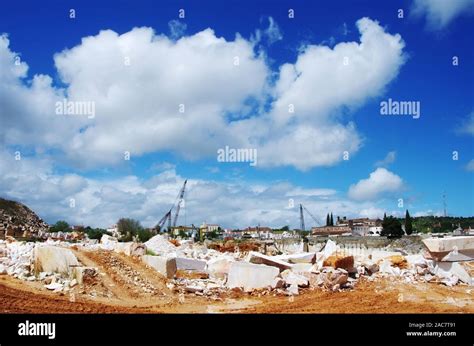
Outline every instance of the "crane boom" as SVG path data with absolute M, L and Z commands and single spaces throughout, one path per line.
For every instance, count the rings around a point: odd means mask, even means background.
M 155 228 L 159 231 L 162 229 L 164 224 L 165 224 L 166 220 L 168 220 L 168 228 L 170 228 L 171 212 L 171 208 L 160 220 Z
M 304 217 L 303 212 L 303 206 L 304 205 L 300 204 L 300 229 L 301 231 L 305 231 Z
M 320 224 L 320 223 L 315 216 L 311 214 L 311 213 L 305 206 L 301 205 L 304 209 L 311 217 L 319 226 Z
M 173 227 L 176 227 L 177 220 L 179 215 L 180 208 L 184 197 L 185 189 L 187 181 L 187 179 L 186 179 L 182 187 L 178 196 L 178 200 L 176 212 L 173 222 Z

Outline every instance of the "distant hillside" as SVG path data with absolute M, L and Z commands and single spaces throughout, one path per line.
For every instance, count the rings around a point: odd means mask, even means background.
M 29 233 L 36 233 L 39 231 L 48 231 L 49 226 L 29 208 L 21 203 L 1 198 L 0 199 L 0 238 L 2 238 L 6 235 L 10 235 L 16 237 L 27 237 Z

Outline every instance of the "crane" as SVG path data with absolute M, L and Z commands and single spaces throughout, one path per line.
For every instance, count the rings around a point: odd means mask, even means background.
M 178 196 L 178 200 L 176 212 L 173 222 L 173 227 L 176 227 L 176 225 L 180 209 L 184 198 L 185 189 L 187 181 L 187 180 L 186 178 Z
M 301 204 L 300 205 L 300 226 L 302 231 L 305 231 L 305 228 L 303 210 L 305 210 L 311 217 L 316 223 L 316 224 L 321 225 L 319 221 L 317 219 L 306 207 Z
M 305 231 L 304 217 L 303 212 L 303 207 L 301 203 L 300 205 L 300 229 L 301 231 Z
M 172 228 L 171 227 L 171 208 L 160 220 L 155 228 L 159 231 L 163 228 L 163 226 L 168 219 L 168 229 Z
M 175 201 L 169 210 L 160 220 L 155 227 L 155 229 L 158 233 L 162 230 L 164 225 L 167 220 L 168 222 L 168 232 L 171 231 L 172 227 L 176 227 L 178 217 L 182 202 L 183 202 L 184 198 L 185 188 L 187 183 L 187 179 L 186 179 Z M 172 212 L 175 207 L 176 207 L 176 213 L 173 220 L 173 224 L 171 224 Z

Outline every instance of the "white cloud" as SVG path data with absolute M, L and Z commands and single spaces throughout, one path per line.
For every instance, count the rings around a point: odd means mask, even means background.
M 470 160 L 466 166 L 466 170 L 469 171 L 474 172 L 474 159 L 473 159 L 471 160 Z
M 10 51 L 8 38 L 0 37 L 0 101 L 2 105 L 0 139 L 8 146 L 23 146 L 37 150 L 54 149 L 59 153 L 56 158 L 83 168 L 106 167 L 124 162 L 124 152 L 129 152 L 132 158 L 148 153 L 164 151 L 174 153 L 187 160 L 215 157 L 217 149 L 225 146 L 258 149 L 258 167 L 293 166 L 301 170 L 337 164 L 342 158 L 345 150 L 354 155 L 364 142 L 353 121 L 344 121 L 339 114 L 341 109 L 358 107 L 372 97 L 379 95 L 396 76 L 405 59 L 403 52 L 404 42 L 398 34 L 390 34 L 374 20 L 363 18 L 356 22 L 361 35 L 360 42 L 342 42 L 333 47 L 308 45 L 302 50 L 294 64 L 282 64 L 275 87 L 269 83 L 271 72 L 263 54 L 256 53 L 255 43 L 238 35 L 231 41 L 217 37 L 211 28 L 174 41 L 163 35 L 156 35 L 151 28 L 136 28 L 121 35 L 109 30 L 82 39 L 81 44 L 55 55 L 54 60 L 60 78 L 66 85 L 65 89 L 53 87 L 49 76 L 34 76 L 30 84 L 27 78 L 27 65 L 14 66 L 15 53 Z M 70 101 L 95 101 L 96 115 L 93 120 L 83 116 L 55 115 L 55 102 L 66 97 Z M 282 35 L 272 18 L 265 34 L 275 40 Z M 271 101 L 271 110 L 263 113 L 262 108 L 266 101 Z M 257 109 L 247 106 L 248 99 L 255 101 Z M 294 105 L 295 113 L 288 112 L 288 104 Z M 344 65 L 344 57 L 348 57 L 348 66 Z M 180 105 L 184 105 L 184 112 L 180 113 Z
M 318 166 L 330 166 L 342 160 L 344 151 L 354 154 L 362 144 L 362 139 L 353 123 L 344 123 L 338 114 L 342 108 L 354 109 L 369 99 L 384 92 L 386 87 L 397 75 L 400 68 L 406 60 L 403 53 L 404 43 L 400 36 L 387 33 L 377 22 L 365 17 L 357 21 L 357 26 L 361 35 L 360 42 L 342 42 L 333 47 L 309 45 L 303 48 L 295 64 L 285 64 L 280 67 L 280 73 L 274 89 L 275 100 L 265 122 L 266 127 L 260 126 L 254 121 L 250 127 L 259 131 L 264 128 L 267 141 L 260 141 L 259 154 L 259 164 L 266 166 L 291 165 L 303 170 Z
M 465 120 L 465 121 L 460 124 L 456 129 L 456 133 L 457 132 L 461 134 L 466 134 L 474 136 L 474 111 L 472 112 L 471 112 Z
M 283 35 L 282 34 L 279 26 L 274 19 L 270 16 L 271 17 L 265 17 L 265 19 L 268 19 L 268 27 L 264 29 L 255 29 L 255 35 L 250 39 L 255 44 L 262 44 L 266 43 L 267 45 L 271 45 L 274 43 L 283 39 Z M 263 17 L 261 21 L 264 19 Z
M 267 19 L 269 20 L 269 25 L 267 29 L 265 29 L 264 33 L 266 36 L 269 44 L 272 44 L 277 41 L 282 40 L 283 37 L 280 29 L 278 25 L 271 16 Z
M 474 9 L 474 0 L 414 0 L 412 7 L 412 13 L 416 16 L 426 16 L 428 27 L 433 30 L 438 30 L 442 29 L 455 19 L 464 13 L 472 14 Z
M 52 162 L 44 159 L 25 157 L 16 162 L 10 152 L 0 152 L 0 189 L 2 197 L 16 199 L 26 204 L 49 222 L 65 219 L 72 224 L 82 224 L 105 228 L 122 217 L 131 217 L 139 220 L 146 226 L 154 226 L 175 200 L 184 180 L 174 169 L 163 171 L 146 180 L 133 175 L 115 178 L 89 178 L 76 175 L 59 175 L 52 170 Z M 306 188 L 285 182 L 267 181 L 263 183 L 254 183 L 246 181 L 217 181 L 197 179 L 188 179 L 185 207 L 179 219 L 179 224 L 199 224 L 204 221 L 220 224 L 225 227 L 239 227 L 254 226 L 258 224 L 279 227 L 287 224 L 294 228 L 299 225 L 298 203 L 303 203 L 322 224 L 328 212 L 332 212 L 336 215 L 352 217 L 368 215 L 366 211 L 373 211 L 375 207 L 371 202 L 356 202 L 337 197 L 336 190 L 323 188 Z M 306 215 L 308 228 L 317 224 Z M 294 206 L 289 208 L 289 198 L 294 200 Z M 70 199 L 75 200 L 75 207 L 70 207 Z
M 359 182 L 350 186 L 348 193 L 349 197 L 355 200 L 373 200 L 378 198 L 387 193 L 399 192 L 403 187 L 403 182 L 400 177 L 384 168 L 378 168 L 370 174 L 369 178 L 360 180 Z
M 385 167 L 395 162 L 396 158 L 396 151 L 391 151 L 387 153 L 386 157 L 382 160 L 376 162 L 375 165 L 375 166 L 380 167 Z
M 386 211 L 383 209 L 375 207 L 369 207 L 371 208 L 363 209 L 360 211 L 360 215 L 361 217 L 374 218 L 378 218 L 382 219 L 384 214 Z
M 0 48 L 0 63 L 7 68 L 2 75 L 0 96 L 4 106 L 1 116 L 5 123 L 1 131 L 7 145 L 29 144 L 37 147 L 42 145 L 60 149 L 69 160 L 88 167 L 96 165 L 108 165 L 123 162 L 123 152 L 129 151 L 132 157 L 146 153 L 163 150 L 174 151 L 187 158 L 215 155 L 215 150 L 225 142 L 230 144 L 242 142 L 239 136 L 226 130 L 225 113 L 239 110 L 243 101 L 250 97 L 259 98 L 265 85 L 268 69 L 263 59 L 255 55 L 252 44 L 239 36 L 232 42 L 216 37 L 210 28 L 192 36 L 184 37 L 175 42 L 162 35 L 155 35 L 151 28 L 136 28 L 122 35 L 109 30 L 102 31 L 97 35 L 84 38 L 80 45 L 55 55 L 55 63 L 61 78 L 68 86 L 65 91 L 54 89 L 48 76 L 35 76 L 31 87 L 23 84 L 21 78 L 26 77 L 27 66 L 23 63 L 19 68 L 14 66 L 14 53 L 9 50 L 7 37 L 2 37 Z M 69 101 L 94 101 L 96 109 L 96 116 L 93 120 L 83 116 L 63 116 L 55 114 L 55 102 L 62 99 L 66 93 Z M 234 65 L 234 57 L 239 57 L 239 66 Z M 179 112 L 180 104 L 184 105 L 184 113 Z M 130 67 L 125 64 L 125 59 L 129 59 Z
M 184 34 L 186 30 L 187 26 L 185 23 L 175 19 L 168 22 L 168 26 L 170 31 L 170 37 L 173 39 L 177 39 L 184 35 Z

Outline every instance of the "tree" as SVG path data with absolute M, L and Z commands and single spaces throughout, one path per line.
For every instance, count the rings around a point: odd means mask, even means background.
M 137 234 L 138 238 L 139 241 L 144 242 L 148 241 L 153 235 L 152 231 L 148 229 L 143 229 L 143 228 L 139 230 L 138 230 Z
M 132 241 L 135 236 L 139 236 L 139 232 L 143 230 L 143 228 L 140 223 L 139 221 L 133 219 L 127 218 L 121 218 L 117 223 L 117 227 L 118 231 L 120 234 L 120 240 L 125 241 Z
M 333 215 L 331 211 L 330 218 L 330 226 L 334 226 Z
M 102 235 L 107 233 L 108 232 L 104 229 L 98 228 L 91 228 L 90 226 L 86 226 L 88 227 L 84 228 L 84 231 L 90 239 L 101 239 Z
M 330 217 L 328 212 L 326 219 L 326 226 L 330 226 Z
M 406 211 L 405 220 L 405 231 L 407 235 L 411 235 L 413 232 L 413 227 L 411 218 L 409 213 L 407 209 Z
M 381 236 L 385 236 L 393 238 L 397 237 L 401 237 L 403 234 L 403 232 L 400 221 L 392 216 L 388 216 L 390 217 L 385 217 L 383 222 L 382 223 L 382 228 Z
M 71 229 L 69 225 L 66 221 L 60 220 L 61 221 L 57 221 L 51 228 L 50 226 L 50 232 L 71 232 Z

